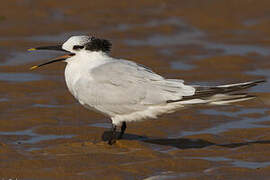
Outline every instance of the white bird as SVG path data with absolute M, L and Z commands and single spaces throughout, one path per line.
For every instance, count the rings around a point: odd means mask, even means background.
M 251 87 L 266 81 L 262 80 L 227 85 L 211 86 L 185 85 L 183 80 L 175 79 L 167 79 L 157 74 L 150 69 L 144 66 L 128 60 L 114 58 L 109 55 L 111 44 L 108 40 L 87 36 L 72 36 L 66 42 L 61 45 L 32 48 L 30 51 L 35 50 L 60 50 L 70 53 L 50 61 L 31 68 L 32 69 L 55 62 L 62 61 L 67 63 L 65 70 L 65 78 L 67 86 L 72 95 L 86 108 L 97 111 L 111 118 L 112 122 L 112 129 L 111 134 L 108 140 L 109 145 L 115 143 L 117 139 L 122 138 L 126 128 L 126 122 L 143 120 L 149 118 L 155 118 L 159 115 L 166 113 L 170 113 L 187 106 L 199 104 L 218 105 L 246 100 L 254 98 L 254 96 L 241 93 L 233 94 L 233 92 Z M 121 124 L 121 132 L 117 136 L 116 127 Z

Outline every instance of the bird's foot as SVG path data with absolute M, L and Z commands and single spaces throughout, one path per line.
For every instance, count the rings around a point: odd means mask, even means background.
M 109 145 L 112 145 L 116 143 L 116 139 L 115 138 L 111 138 L 108 142 Z
M 117 137 L 117 131 L 116 133 L 117 126 L 113 124 L 112 123 L 112 127 L 110 135 L 108 139 L 108 144 L 111 145 L 115 143 L 116 143 Z
M 107 141 L 109 145 L 115 144 L 118 139 L 122 139 L 123 136 L 126 129 L 126 122 L 123 122 L 122 124 L 120 133 L 115 130 L 117 129 L 116 125 L 113 124 L 112 127 L 111 131 L 105 131 L 102 136 L 102 140 L 105 141 Z
M 122 139 L 123 136 L 125 132 L 127 125 L 126 127 L 126 122 L 124 122 L 126 121 L 122 122 L 121 131 L 118 138 L 121 139 Z

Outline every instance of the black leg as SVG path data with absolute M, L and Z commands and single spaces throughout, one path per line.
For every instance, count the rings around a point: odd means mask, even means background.
M 127 128 L 126 123 L 125 121 L 122 122 L 121 131 L 119 137 L 120 140 L 124 134 L 124 133 L 126 129 Z
M 108 144 L 111 145 L 115 143 L 117 138 L 116 137 L 116 129 L 117 129 L 116 125 L 112 124 L 111 135 L 108 141 Z

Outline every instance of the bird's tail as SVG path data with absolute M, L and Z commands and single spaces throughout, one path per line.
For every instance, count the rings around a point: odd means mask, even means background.
M 266 82 L 265 80 L 258 80 L 256 81 L 245 82 L 243 83 L 231 84 L 216 86 L 193 86 L 196 90 L 194 95 L 190 96 L 186 96 L 182 98 L 182 99 L 178 101 L 181 104 L 191 105 L 196 104 L 200 104 L 221 105 L 228 104 L 232 103 L 252 99 L 256 97 L 255 95 L 250 95 L 246 93 L 235 93 L 237 92 L 257 85 L 261 83 Z
M 249 100 L 257 97 L 255 95 L 251 95 L 244 93 L 241 94 L 224 94 L 216 95 L 210 98 L 209 100 L 209 104 L 212 105 L 224 105 L 236 102 L 244 101 Z

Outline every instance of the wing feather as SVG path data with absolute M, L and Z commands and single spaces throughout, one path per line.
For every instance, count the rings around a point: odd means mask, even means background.
M 144 110 L 145 106 L 154 105 L 166 104 L 168 100 L 175 100 L 180 99 L 184 96 L 188 96 L 193 95 L 195 90 L 192 86 L 188 86 L 184 85 L 182 80 L 170 79 L 165 79 L 161 76 L 153 72 L 152 70 L 142 66 L 130 61 L 120 60 L 122 61 L 116 61 L 110 62 L 93 69 L 90 73 L 94 80 L 93 86 L 97 86 L 96 90 L 95 95 L 100 98 L 99 105 L 104 106 L 113 105 L 107 109 L 113 109 L 113 106 L 119 105 L 118 106 L 119 109 L 115 110 L 115 113 L 128 113 L 140 110 Z

